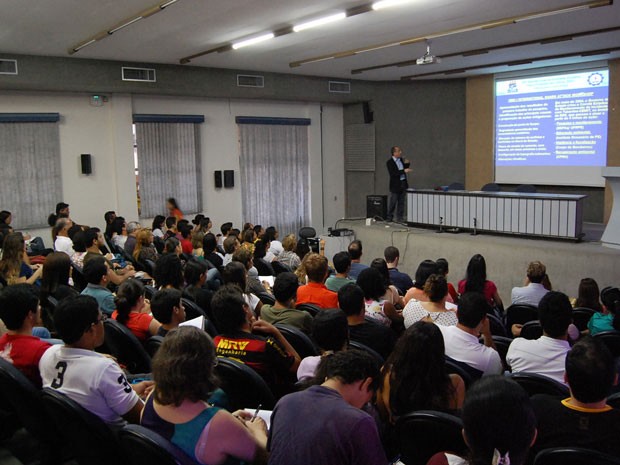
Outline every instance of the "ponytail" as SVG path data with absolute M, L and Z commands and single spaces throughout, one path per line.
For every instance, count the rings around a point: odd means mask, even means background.
M 134 279 L 130 279 L 125 281 L 120 285 L 114 300 L 115 302 L 117 312 L 117 316 L 116 320 L 121 324 L 126 325 L 131 311 L 136 305 L 140 297 L 144 295 L 144 285 L 138 280 Z

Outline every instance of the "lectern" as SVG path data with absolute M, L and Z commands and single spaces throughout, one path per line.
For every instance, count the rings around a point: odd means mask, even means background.
M 611 214 L 603 235 L 601 241 L 604 246 L 615 248 L 620 248 L 620 167 L 604 167 L 602 170 L 602 175 L 608 182 L 612 191 L 613 198 Z

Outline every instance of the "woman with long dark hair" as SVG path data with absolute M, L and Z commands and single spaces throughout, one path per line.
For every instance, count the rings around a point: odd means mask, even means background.
M 490 306 L 503 310 L 503 304 L 498 292 L 496 285 L 491 281 L 487 280 L 486 263 L 484 257 L 479 254 L 475 254 L 470 260 L 468 264 L 465 279 L 458 282 L 458 291 L 461 295 L 466 292 L 475 292 L 482 293 Z
M 418 321 L 423 320 L 445 326 L 452 326 L 457 324 L 456 305 L 447 303 L 448 289 L 447 282 L 444 276 L 435 273 L 428 278 L 424 287 L 424 291 L 428 298 L 426 302 L 412 299 L 408 302 L 403 311 L 404 323 L 406 328 Z
M 423 261 L 419 264 L 415 274 L 413 286 L 405 293 L 404 302 L 405 306 L 411 299 L 422 301 L 428 300 L 428 296 L 424 292 L 424 286 L 429 276 L 439 273 L 437 263 L 428 259 Z
M 580 282 L 578 290 L 578 296 L 573 307 L 584 307 L 589 308 L 597 312 L 601 312 L 603 311 L 600 300 L 600 293 L 598 284 L 593 278 L 583 278 Z
M 601 292 L 601 299 L 603 303 L 601 310 L 594 313 L 588 323 L 588 328 L 592 336 L 598 333 L 606 331 L 611 331 L 615 330 L 620 331 L 620 289 L 613 287 L 606 287 Z
M 401 329 L 403 320 L 402 313 L 398 312 L 393 304 L 384 299 L 387 288 L 380 272 L 376 268 L 369 267 L 361 271 L 357 280 L 357 285 L 361 288 L 364 293 L 366 310 L 366 316 L 376 322 L 385 326 L 391 326 L 395 329 Z
M 158 237 L 163 239 L 164 235 L 165 222 L 166 218 L 162 215 L 156 215 L 152 223 L 152 229 L 151 227 L 154 237 Z
M 457 375 L 447 373 L 445 361 L 445 348 L 442 334 L 438 327 L 432 323 L 419 321 L 406 330 L 401 336 L 383 368 L 383 383 L 377 395 L 377 405 L 382 418 L 393 425 L 398 417 L 415 410 L 430 410 L 453 411 L 461 408 L 465 394 L 465 387 L 463 379 Z
M 125 280 L 119 287 L 115 299 L 116 308 L 111 317 L 127 327 L 140 341 L 144 341 L 150 337 L 156 335 L 161 324 L 150 315 L 150 306 L 148 300 L 145 299 L 145 290 L 144 286 L 139 280 L 133 279 Z

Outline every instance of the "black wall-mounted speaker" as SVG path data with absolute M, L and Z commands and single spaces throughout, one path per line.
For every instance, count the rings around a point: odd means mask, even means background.
M 218 170 L 214 171 L 214 177 L 215 187 L 218 188 L 222 188 L 222 172 L 221 170 Z
M 81 173 L 86 175 L 90 175 L 92 172 L 92 164 L 91 155 L 89 154 L 81 154 L 80 156 L 81 168 Z
M 226 188 L 230 188 L 234 187 L 234 170 L 224 170 L 224 187 Z

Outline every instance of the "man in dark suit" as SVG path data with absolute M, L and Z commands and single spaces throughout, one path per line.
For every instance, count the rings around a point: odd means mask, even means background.
M 389 197 L 387 217 L 387 221 L 392 221 L 394 217 L 394 210 L 396 210 L 396 221 L 401 222 L 405 221 L 404 214 L 406 191 L 408 187 L 407 178 L 407 173 L 411 172 L 409 160 L 402 158 L 402 152 L 399 146 L 395 146 L 391 148 L 391 157 L 386 164 L 390 176 L 389 185 L 389 189 L 390 193 Z

